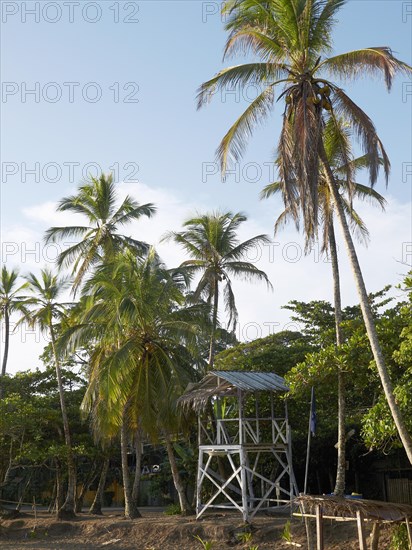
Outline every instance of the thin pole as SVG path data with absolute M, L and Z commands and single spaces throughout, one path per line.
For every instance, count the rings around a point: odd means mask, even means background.
M 412 548 L 412 531 L 411 526 L 410 524 L 407 516 L 405 516 L 405 519 L 408 536 L 409 542 L 410 547 Z
M 316 507 L 316 521 L 317 543 L 317 550 L 324 550 L 324 542 L 323 521 L 323 512 L 321 506 L 318 504 Z
M 364 527 L 363 516 L 362 512 L 359 509 L 356 513 L 358 532 L 359 542 L 359 546 L 360 550 L 367 550 L 366 540 Z
M 304 484 L 304 489 L 303 494 L 307 494 L 307 486 L 308 474 L 310 455 L 311 437 L 312 417 L 313 405 L 314 395 L 313 388 L 312 386 L 311 396 L 311 400 L 309 417 L 308 428 L 307 448 L 306 457 L 305 473 Z

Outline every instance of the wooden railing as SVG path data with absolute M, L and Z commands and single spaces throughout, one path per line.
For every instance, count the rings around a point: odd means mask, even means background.
M 286 418 L 229 418 L 227 419 L 217 419 L 214 424 L 214 430 L 212 431 L 210 424 L 199 421 L 200 444 L 225 445 L 236 445 L 240 444 L 251 445 L 263 445 L 267 444 L 276 445 L 286 445 L 288 438 L 288 428 Z M 216 434 L 213 437 L 212 433 Z

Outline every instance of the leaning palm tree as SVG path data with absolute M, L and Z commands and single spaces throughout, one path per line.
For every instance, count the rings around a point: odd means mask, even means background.
M 120 433 L 124 492 L 125 496 L 125 516 L 131 518 L 139 515 L 133 495 L 132 486 L 127 461 L 127 450 L 137 431 L 141 431 L 154 439 L 163 436 L 169 442 L 168 427 L 165 416 L 166 408 L 163 402 L 173 387 L 175 393 L 180 395 L 192 377 L 191 366 L 202 325 L 207 322 L 207 309 L 198 305 L 185 305 L 184 285 L 160 264 L 155 252 L 151 251 L 143 262 L 137 262 L 135 257 L 128 252 L 118 255 L 112 263 L 101 266 L 84 286 L 84 297 L 88 300 L 78 326 L 73 328 L 69 339 L 74 346 L 89 341 L 94 343 L 90 359 L 89 384 L 82 407 L 84 411 L 91 414 L 94 432 L 99 437 L 109 437 Z M 183 513 L 189 511 L 189 504 L 181 490 L 182 484 L 174 478 Z M 172 407 L 167 407 L 168 414 L 173 414 Z
M 9 347 L 10 329 L 10 315 L 16 312 L 25 313 L 25 297 L 20 294 L 23 290 L 27 288 L 28 283 L 27 282 L 19 286 L 17 284 L 19 273 L 17 269 L 8 270 L 5 264 L 2 268 L 0 278 L 0 320 L 4 318 L 4 345 L 2 365 L 0 381 L 0 399 L 2 395 L 2 390 L 1 379 L 5 376 L 7 367 Z
M 120 205 L 116 204 L 117 195 L 112 173 L 108 176 L 102 174 L 99 179 L 94 178 L 79 187 L 78 194 L 63 198 L 59 203 L 56 210 L 63 212 L 67 211 L 85 216 L 88 220 L 88 225 L 82 226 L 54 227 L 47 230 L 45 236 L 45 242 L 51 242 L 62 241 L 66 239 L 81 239 L 77 243 L 62 251 L 57 258 L 58 267 L 72 267 L 72 273 L 76 275 L 72 286 L 75 293 L 88 270 L 104 259 L 109 259 L 121 249 L 128 248 L 138 255 L 146 254 L 149 247 L 146 243 L 118 233 L 118 228 L 126 225 L 144 216 L 151 217 L 155 212 L 155 207 L 150 203 L 141 205 L 128 195 Z
M 170 232 L 164 238 L 173 240 L 183 248 L 192 258 L 180 264 L 180 268 L 190 276 L 199 275 L 200 279 L 193 296 L 194 301 L 204 296 L 211 307 L 212 322 L 209 351 L 208 368 L 212 370 L 214 361 L 216 333 L 218 321 L 219 295 L 220 284 L 224 283 L 223 296 L 225 309 L 228 316 L 228 329 L 236 327 L 238 316 L 232 285 L 231 277 L 237 278 L 249 281 L 264 281 L 270 289 L 271 284 L 266 274 L 251 263 L 245 260 L 249 251 L 270 242 L 268 235 L 258 235 L 243 242 L 239 241 L 237 234 L 239 226 L 248 219 L 243 213 L 219 212 L 213 212 L 193 217 L 184 222 L 185 231 L 179 232 Z
M 28 309 L 24 318 L 32 326 L 36 326 L 50 338 L 57 379 L 67 456 L 68 476 L 68 484 L 66 498 L 61 508 L 57 510 L 57 514 L 60 519 L 73 517 L 75 513 L 76 481 L 76 471 L 72 446 L 72 441 L 68 417 L 61 368 L 61 363 L 56 341 L 56 329 L 58 324 L 62 322 L 66 314 L 68 304 L 59 303 L 58 299 L 68 286 L 68 280 L 55 275 L 48 269 L 42 269 L 39 277 L 31 273 L 26 277 L 32 297 L 27 299 Z
M 376 183 L 382 158 L 385 175 L 388 180 L 390 165 L 389 160 L 370 118 L 331 78 L 355 79 L 362 76 L 383 76 L 389 90 L 396 73 L 412 75 L 412 68 L 396 58 L 388 47 L 372 47 L 328 57 L 332 48 L 332 31 L 337 12 L 344 4 L 345 0 L 232 0 L 224 6 L 228 16 L 226 28 L 229 32 L 225 50 L 225 57 L 239 52 L 256 55 L 261 61 L 226 68 L 202 85 L 199 91 L 199 107 L 208 101 L 216 90 L 235 85 L 244 86 L 251 82 L 262 86 L 262 91 L 232 126 L 223 139 L 218 150 L 223 174 L 229 162 L 240 159 L 255 125 L 266 119 L 275 104 L 275 90 L 282 88 L 278 99 L 284 99 L 283 123 L 278 147 L 280 179 L 283 183 L 283 201 L 296 218 L 301 204 L 304 229 L 307 234 L 316 232 L 319 221 L 318 213 L 320 164 L 324 172 L 344 238 L 355 279 L 366 329 L 385 395 L 399 435 L 409 459 L 412 464 L 412 438 L 408 431 L 393 392 L 393 387 L 380 346 L 374 320 L 361 270 L 339 193 L 339 187 L 328 160 L 323 137 L 323 130 L 326 119 L 344 117 L 351 126 L 368 161 L 369 180 L 372 186 Z M 353 167 L 344 146 L 340 147 L 341 165 L 346 167 L 344 176 L 351 189 Z
M 350 129 L 342 119 L 334 121 L 330 119 L 325 125 L 323 137 L 328 160 L 333 170 L 335 178 L 339 185 L 339 190 L 341 198 L 349 224 L 353 232 L 361 242 L 367 244 L 369 237 L 369 233 L 362 219 L 354 209 L 351 202 L 344 194 L 348 190 L 347 181 L 340 176 L 345 173 L 344 167 L 340 166 L 340 147 L 344 144 L 349 156 L 351 135 Z M 330 255 L 332 266 L 336 344 L 339 348 L 343 343 L 342 326 L 342 315 L 339 266 L 334 224 L 334 207 L 332 199 L 324 172 L 322 170 L 319 176 L 319 201 L 323 240 L 320 252 Z M 346 456 L 345 449 L 346 443 L 345 420 L 345 376 L 342 369 L 338 367 L 338 456 L 336 480 L 334 494 L 343 496 L 345 487 Z M 375 190 L 354 181 L 351 185 L 351 195 L 355 198 L 375 204 L 384 210 L 386 203 L 385 198 Z M 291 218 L 299 230 L 299 219 L 294 219 L 290 210 L 285 209 L 279 216 L 275 223 L 274 230 L 275 235 Z M 268 198 L 274 195 L 282 193 L 282 182 L 275 182 L 266 186 L 261 193 L 261 198 Z M 361 157 L 352 160 L 354 176 L 359 169 L 367 165 L 367 158 Z M 305 252 L 309 251 L 317 235 L 306 233 L 305 238 L 306 243 Z

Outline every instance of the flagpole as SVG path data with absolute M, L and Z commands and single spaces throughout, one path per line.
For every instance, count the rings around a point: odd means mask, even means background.
M 306 456 L 305 475 L 304 482 L 304 489 L 303 494 L 307 494 L 307 486 L 310 452 L 311 443 L 312 423 L 313 408 L 314 400 L 314 389 L 312 386 L 311 395 L 310 411 L 309 415 L 308 430 L 307 447 Z

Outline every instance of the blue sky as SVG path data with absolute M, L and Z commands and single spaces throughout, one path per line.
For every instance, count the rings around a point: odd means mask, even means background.
M 2 72 L 1 163 L 2 168 L 1 199 L 2 260 L 10 267 L 21 264 L 21 272 L 38 268 L 54 255 L 50 249 L 45 254 L 40 236 L 49 225 L 65 223 L 53 213 L 55 201 L 72 192 L 87 171 L 116 169 L 120 193 L 131 192 L 141 201 L 153 200 L 160 206 L 156 222 L 141 224 L 134 230 L 150 242 L 157 242 L 163 229 L 178 229 L 182 219 L 193 211 L 217 208 L 246 211 L 251 219 L 243 234 L 270 233 L 281 206 L 277 201 L 259 202 L 259 190 L 271 180 L 271 162 L 278 137 L 280 118 L 276 112 L 264 127 L 258 129 L 234 175 L 223 184 L 214 166 L 214 151 L 228 127 L 243 110 L 254 89 L 248 90 L 246 99 L 239 94 L 217 95 L 209 106 L 197 113 L 195 102 L 196 87 L 230 62 L 221 63 L 225 34 L 217 2 L 187 1 L 159 1 L 119 2 L 114 0 L 95 2 L 2 2 L 1 55 Z M 387 215 L 362 207 L 371 232 L 372 244 L 360 254 L 368 288 L 373 291 L 388 283 L 398 283 L 406 269 L 398 261 L 410 261 L 412 154 L 412 84 L 399 77 L 389 95 L 382 82 L 365 80 L 343 86 L 372 118 L 391 159 L 392 170 L 388 191 L 381 182 L 377 188 L 390 200 Z M 239 307 L 243 326 L 253 322 L 257 327 L 239 337 L 265 336 L 271 322 L 281 328 L 288 322 L 287 315 L 279 306 L 291 299 L 330 299 L 329 266 L 314 253 L 306 259 L 299 255 L 300 240 L 291 228 L 275 241 L 274 249 L 257 252 L 256 261 L 269 271 L 276 290 L 269 296 L 265 289 L 253 289 L 254 297 L 250 300 L 251 288 L 239 286 Z M 361 47 L 389 45 L 398 57 L 411 64 L 412 2 L 352 0 L 341 10 L 334 34 L 336 53 Z M 33 365 L 34 343 L 15 335 L 13 369 L 26 368 Z M 349 272 L 343 259 L 344 303 L 357 300 Z M 180 261 L 179 250 L 160 249 L 169 264 Z M 35 88 L 38 97 L 26 92 Z

